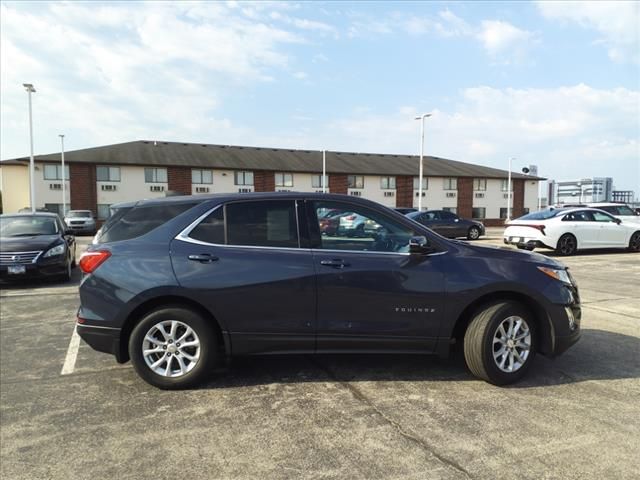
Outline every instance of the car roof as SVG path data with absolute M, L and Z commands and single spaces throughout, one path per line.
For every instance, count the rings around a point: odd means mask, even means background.
M 620 202 L 595 202 L 591 203 L 587 203 L 587 206 L 596 208 L 600 206 L 606 207 L 613 206 L 627 206 L 627 204 Z
M 25 212 L 23 213 L 1 214 L 0 217 L 5 218 L 14 217 L 37 216 L 42 217 L 46 217 L 59 218 L 58 214 L 50 212 Z
M 205 194 L 162 197 L 153 199 L 146 199 L 135 202 L 130 206 L 146 206 L 167 204 L 190 203 L 203 203 L 208 201 L 217 200 L 221 203 L 230 201 L 245 200 L 289 199 L 298 199 L 302 198 L 307 199 L 329 201 L 348 201 L 353 203 L 357 203 L 371 205 L 381 205 L 368 199 L 341 194 L 320 193 L 308 192 L 252 192 L 250 193 L 227 193 Z M 118 206 L 125 206 L 122 203 Z

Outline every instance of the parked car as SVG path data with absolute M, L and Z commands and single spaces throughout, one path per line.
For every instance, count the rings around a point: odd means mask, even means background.
M 586 204 L 587 207 L 596 208 L 604 211 L 621 220 L 635 222 L 640 224 L 640 213 L 636 212 L 632 208 L 625 204 L 619 203 L 601 203 L 590 203 Z
M 421 212 L 413 212 L 406 215 L 409 218 L 433 230 L 443 236 L 450 238 L 465 237 L 470 240 L 476 240 L 485 234 L 485 227 L 481 222 L 473 220 L 464 219 L 451 212 L 440 210 L 429 210 Z
M 575 283 L 564 264 L 539 254 L 479 246 L 445 239 L 426 228 L 372 201 L 334 194 L 267 193 L 207 195 L 156 199 L 139 202 L 105 233 L 102 244 L 90 246 L 79 262 L 84 275 L 79 291 L 81 304 L 77 314 L 77 332 L 95 350 L 113 354 L 119 363 L 131 360 L 137 373 L 148 383 L 164 389 L 186 388 L 202 382 L 225 357 L 273 353 L 374 352 L 409 352 L 447 356 L 453 343 L 461 344 L 470 371 L 480 378 L 498 385 L 515 382 L 525 374 L 537 353 L 554 356 L 567 349 L 580 338 L 580 297 Z M 321 235 L 318 214 L 329 209 L 356 214 L 381 226 L 361 238 Z
M 93 214 L 90 210 L 69 210 L 63 219 L 68 229 L 77 235 L 78 234 L 85 233 L 91 235 L 95 235 L 96 231 L 96 223 Z
M 5 214 L 0 216 L 0 279 L 5 280 L 13 280 L 38 277 L 56 277 L 66 280 L 71 278 L 72 269 L 75 265 L 76 244 L 74 238 L 65 227 L 57 214 L 37 212 L 33 213 Z
M 406 207 L 402 208 L 394 208 L 394 210 L 404 215 L 408 214 L 409 213 L 416 212 L 419 210 L 416 208 L 411 208 Z
M 562 255 L 571 255 L 582 249 L 607 248 L 627 248 L 631 251 L 640 252 L 640 224 L 624 222 L 601 210 L 583 207 L 543 210 L 525 215 L 508 223 L 504 233 L 504 243 L 515 245 L 522 249 L 546 248 L 555 250 Z

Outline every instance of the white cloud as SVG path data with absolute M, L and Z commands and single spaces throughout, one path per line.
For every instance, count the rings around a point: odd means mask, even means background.
M 559 21 L 576 23 L 582 27 L 596 30 L 600 35 L 599 43 L 604 44 L 608 50 L 609 57 L 616 62 L 629 62 L 640 63 L 640 2 L 633 1 L 538 1 L 537 5 L 539 10 L 546 18 Z
M 131 3 L 99 4 L 83 3 L 1 4 L 0 9 L 1 33 L 0 52 L 2 145 L 1 158 L 23 155 L 28 144 L 25 107 L 26 95 L 21 86 L 23 82 L 33 82 L 37 90 L 34 99 L 35 148 L 37 152 L 56 150 L 56 133 L 67 132 L 69 148 L 125 141 L 137 138 L 163 138 L 198 141 L 219 139 L 227 143 L 247 133 L 220 113 L 220 106 L 231 86 L 237 92 L 256 83 L 271 81 L 282 73 L 303 79 L 306 74 L 296 69 L 296 61 L 288 52 L 289 45 L 309 42 L 306 36 L 323 29 L 320 24 L 297 18 L 293 23 L 269 21 L 269 12 L 292 10 L 292 4 L 250 3 L 251 12 L 216 2 L 194 3 Z
M 618 185 L 640 192 L 640 144 L 638 140 L 640 104 L 640 92 L 621 88 L 606 90 L 579 84 L 572 86 L 543 89 L 500 89 L 481 86 L 463 90 L 455 107 L 438 109 L 425 123 L 425 148 L 428 154 L 505 169 L 508 157 L 515 156 L 522 165 L 538 164 L 541 175 L 559 179 L 593 175 L 612 176 Z M 320 132 L 313 145 L 326 140 L 328 148 L 362 151 L 413 154 L 417 152 L 419 123 L 413 120 L 417 111 L 409 107 L 402 107 L 392 112 L 373 113 L 365 111 L 334 121 L 325 132 Z
M 509 58 L 519 61 L 523 60 L 525 54 L 532 43 L 534 37 L 532 33 L 528 31 L 520 29 L 507 22 L 496 20 L 486 20 L 481 22 L 481 26 L 476 35 L 489 55 L 493 58 L 508 61 Z

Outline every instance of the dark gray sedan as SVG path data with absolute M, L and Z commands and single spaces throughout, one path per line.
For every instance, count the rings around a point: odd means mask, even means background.
M 480 222 L 461 218 L 454 213 L 442 210 L 427 210 L 429 211 L 407 213 L 407 217 L 429 228 L 439 234 L 448 238 L 465 237 L 470 240 L 475 240 L 485 234 L 485 226 Z

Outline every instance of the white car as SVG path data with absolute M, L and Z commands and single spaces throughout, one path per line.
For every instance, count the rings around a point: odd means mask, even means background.
M 596 208 L 604 211 L 626 222 L 631 222 L 640 223 L 640 215 L 627 205 L 622 203 L 602 203 L 590 203 L 586 204 L 587 207 Z
M 531 213 L 509 222 L 504 232 L 504 243 L 515 245 L 521 249 L 547 248 L 555 250 L 562 255 L 572 255 L 578 250 L 600 248 L 627 248 L 631 251 L 640 252 L 640 224 L 622 221 L 599 209 L 581 207 L 583 208 L 562 208 L 545 210 Z

